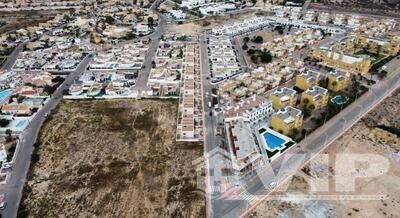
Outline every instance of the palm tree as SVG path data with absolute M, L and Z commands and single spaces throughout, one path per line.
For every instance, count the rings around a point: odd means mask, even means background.
M 303 101 L 304 106 L 306 107 L 308 105 L 309 101 L 308 97 L 307 99 L 306 97 Z
M 332 84 L 332 85 L 334 89 L 337 85 L 338 84 L 337 81 L 333 81 Z

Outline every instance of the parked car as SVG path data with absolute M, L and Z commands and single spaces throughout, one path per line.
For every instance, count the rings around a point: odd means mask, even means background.
M 6 195 L 2 194 L 0 196 L 0 210 L 4 210 L 6 208 L 7 202 L 5 200 L 5 196 Z
M 2 168 L 4 169 L 8 169 L 12 168 L 12 163 L 5 162 L 2 164 Z

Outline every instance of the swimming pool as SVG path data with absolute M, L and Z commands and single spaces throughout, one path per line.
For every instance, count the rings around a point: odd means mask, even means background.
M 25 128 L 25 127 L 27 124 L 27 120 L 23 120 L 19 121 L 16 125 L 17 128 Z
M 331 97 L 331 102 L 336 104 L 339 105 L 343 104 L 347 101 L 345 97 L 340 95 L 338 95 L 334 96 L 332 99 Z
M 285 140 L 269 132 L 267 132 L 263 134 L 263 136 L 267 144 L 267 146 L 271 151 L 285 147 L 284 146 Z
M 0 101 L 4 100 L 4 98 L 5 98 L 13 91 L 10 89 L 6 89 L 2 91 L 0 91 Z

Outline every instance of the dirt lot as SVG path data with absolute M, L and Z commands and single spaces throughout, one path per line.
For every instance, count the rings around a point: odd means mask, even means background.
M 0 26 L 0 34 L 7 33 L 11 31 L 36 25 L 39 23 L 45 22 L 53 18 L 58 14 L 63 13 L 63 11 L 59 10 L 60 11 L 51 10 L 48 10 L 44 11 L 22 11 L 9 13 L 5 12 L 1 12 L 0 15 L 0 21 L 4 21 L 6 24 L 2 26 Z
M 34 164 L 29 173 L 29 184 L 25 189 L 20 213 L 34 217 L 205 217 L 205 200 L 202 193 L 196 190 L 195 172 L 192 161 L 202 155 L 202 144 L 175 142 L 177 101 L 133 100 L 119 100 L 117 101 L 63 101 L 44 125 L 40 133 L 38 145 L 33 157 Z
M 367 126 L 366 122 L 372 123 L 380 121 L 389 126 L 395 126 L 398 122 L 398 114 L 396 114 L 396 110 L 390 111 L 390 108 L 397 108 L 400 100 L 400 94 L 399 89 L 394 95 L 387 99 L 377 108 L 359 122 L 328 148 L 324 153 L 329 154 L 330 161 L 329 164 L 317 164 L 317 168 L 311 168 L 307 166 L 296 174 L 290 183 L 288 191 L 279 194 L 293 197 L 293 200 L 282 200 L 266 201 L 258 206 L 252 216 L 255 217 L 274 217 L 278 216 L 301 217 L 397 217 L 400 212 L 400 146 L 400 138 L 395 134 L 390 133 L 379 128 Z M 336 188 L 336 184 L 333 178 L 336 174 L 335 160 L 339 153 L 356 154 L 374 154 L 381 155 L 389 161 L 390 165 L 389 171 L 380 176 L 369 178 L 357 179 L 355 191 L 351 192 L 337 192 Z M 309 182 L 311 178 L 320 178 L 321 172 L 330 178 L 329 192 L 317 192 L 312 194 L 348 194 L 357 196 L 364 195 L 383 195 L 385 199 L 371 200 L 336 200 L 330 199 L 318 200 L 298 199 L 295 194 L 310 194 L 310 184 Z

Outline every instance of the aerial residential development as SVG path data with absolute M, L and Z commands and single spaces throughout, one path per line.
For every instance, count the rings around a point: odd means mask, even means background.
M 255 217 L 396 217 L 400 212 L 399 168 L 400 122 L 399 112 L 400 94 L 400 3 L 396 1 L 356 1 L 302 0 L 298 1 L 242 0 L 229 1 L 199 0 L 112 0 L 108 1 L 92 0 L 6 0 L 0 3 L 0 217 Z

